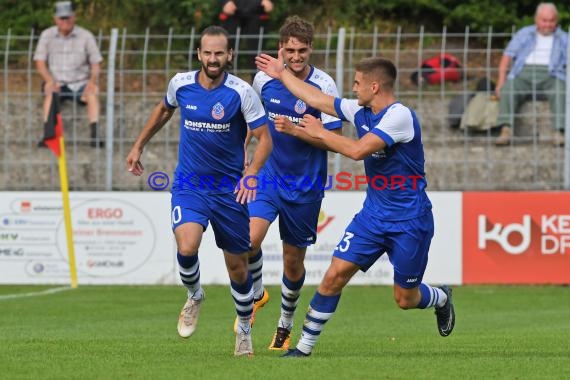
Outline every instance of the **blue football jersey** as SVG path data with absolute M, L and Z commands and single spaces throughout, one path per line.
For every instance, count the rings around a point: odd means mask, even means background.
M 316 109 L 311 107 L 291 93 L 281 82 L 270 77 L 262 72 L 258 72 L 254 78 L 253 87 L 260 96 L 265 107 L 269 121 L 269 127 L 273 142 L 273 150 L 260 173 L 259 185 L 271 189 L 275 188 L 285 200 L 297 203 L 308 203 L 322 199 L 324 195 L 324 189 L 327 185 L 327 151 L 318 148 L 295 137 L 276 131 L 274 121 L 276 117 L 282 115 L 290 119 L 293 123 L 298 124 L 305 114 L 310 114 L 321 120 L 326 128 L 330 130 L 341 128 L 343 123 L 337 118 L 323 113 Z M 335 83 L 329 75 L 312 66 L 310 72 L 305 81 L 331 96 L 338 97 L 338 91 Z M 276 182 L 279 186 L 272 186 Z
M 175 171 L 172 192 L 183 192 L 187 190 L 200 190 L 218 193 L 233 192 L 238 179 L 242 176 L 244 165 L 244 146 L 247 128 L 255 129 L 267 123 L 267 118 L 259 97 L 248 83 L 226 72 L 224 82 L 216 88 L 209 90 L 202 87 L 198 81 L 198 71 L 177 74 L 171 79 L 164 102 L 169 108 L 179 107 L 181 115 L 180 124 L 180 138 L 177 167 Z
M 368 133 L 373 133 L 380 137 L 387 145 L 383 150 L 376 152 L 364 159 L 365 172 L 370 181 L 367 190 L 367 194 L 363 208 L 371 210 L 384 220 L 391 221 L 407 220 L 421 216 L 431 209 L 431 204 L 425 190 L 427 185 L 424 168 L 424 154 L 420 124 L 416 115 L 412 110 L 397 102 L 388 106 L 375 115 L 370 108 L 359 106 L 357 100 L 339 99 L 338 97 L 335 101 L 335 108 L 341 119 L 351 122 L 356 128 L 359 138 Z

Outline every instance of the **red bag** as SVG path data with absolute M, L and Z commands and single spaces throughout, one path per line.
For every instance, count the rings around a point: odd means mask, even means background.
M 433 84 L 439 84 L 446 81 L 457 82 L 460 80 L 462 75 L 461 70 L 461 63 L 456 57 L 450 54 L 441 54 L 443 55 L 433 57 L 425 60 L 422 62 L 420 70 L 411 74 L 411 79 L 414 84 L 419 85 L 424 83 Z

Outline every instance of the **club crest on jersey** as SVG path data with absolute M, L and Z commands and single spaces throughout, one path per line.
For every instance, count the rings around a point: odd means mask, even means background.
M 219 102 L 215 104 L 212 109 L 211 115 L 215 120 L 219 120 L 223 118 L 225 113 L 223 105 Z
M 295 108 L 294 106 L 295 111 L 299 114 L 303 114 L 306 110 L 307 109 L 306 105 L 302 100 L 298 99 L 295 104 Z

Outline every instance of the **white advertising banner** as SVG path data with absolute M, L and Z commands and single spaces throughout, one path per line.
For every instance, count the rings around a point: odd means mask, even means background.
M 170 227 L 170 193 L 92 192 L 79 192 L 70 194 L 76 265 L 79 284 L 152 284 L 175 283 L 175 248 Z M 0 202 L 0 283 L 25 284 L 66 284 L 70 282 L 67 244 L 63 214 L 61 192 L 3 192 Z
M 71 202 L 75 253 L 79 284 L 180 284 L 176 259 L 176 246 L 170 225 L 170 194 L 166 192 L 71 192 Z M 4 192 L 0 198 L 0 284 L 68 284 L 70 280 L 67 247 L 63 217 L 61 194 L 57 192 Z M 428 267 L 424 278 L 426 282 L 436 284 L 461 284 L 461 246 L 462 242 L 461 205 L 462 194 L 458 192 L 438 192 L 429 194 L 433 204 L 436 230 L 431 246 Z M 317 243 L 308 248 L 305 260 L 307 284 L 319 284 L 329 264 L 334 250 L 348 224 L 361 208 L 365 196 L 365 192 L 328 192 L 323 202 L 319 219 Z M 204 234 L 199 252 L 201 271 L 202 284 L 230 284 L 222 252 L 216 245 L 211 226 Z M 265 284 L 280 284 L 282 275 L 282 250 L 277 221 L 272 224 L 262 247 L 264 255 L 263 275 Z M 351 284 L 392 284 L 393 270 L 385 254 L 366 273 L 360 272 L 352 279 Z
M 435 235 L 431 244 L 428 267 L 424 277 L 424 282 L 436 284 L 461 284 L 461 246 L 462 242 L 461 213 L 461 192 L 438 192 L 429 194 L 433 205 L 435 224 Z M 333 251 L 343 235 L 345 229 L 356 213 L 361 209 L 365 196 L 365 192 L 328 192 L 323 202 L 319 219 L 317 243 L 308 248 L 305 260 L 306 274 L 305 284 L 319 284 L 331 260 Z M 204 283 L 224 284 L 229 283 L 222 253 L 215 245 L 212 232 L 209 228 L 204 237 L 200 251 L 201 279 Z M 282 266 L 282 249 L 277 220 L 271 226 L 262 246 L 264 259 L 263 270 L 263 280 L 265 284 L 280 284 L 283 271 Z M 388 259 L 387 255 L 383 255 L 367 272 L 360 272 L 351 280 L 351 284 L 382 284 L 391 285 L 393 281 L 393 269 Z

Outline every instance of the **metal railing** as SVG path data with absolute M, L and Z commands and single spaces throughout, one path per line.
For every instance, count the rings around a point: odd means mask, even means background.
M 343 97 L 352 97 L 353 65 L 363 57 L 381 55 L 393 60 L 400 71 L 395 91 L 401 101 L 416 111 L 422 123 L 423 142 L 426 153 L 426 169 L 430 190 L 543 190 L 570 189 L 570 128 L 566 128 L 566 147 L 553 147 L 554 133 L 550 125 L 548 105 L 542 101 L 527 102 L 516 116 L 515 136 L 511 145 L 499 148 L 494 146 L 495 129 L 479 132 L 449 127 L 449 119 L 460 115 L 450 115 L 448 109 L 451 100 L 461 96 L 465 105 L 480 78 L 496 79 L 496 69 L 504 47 L 513 33 L 495 33 L 491 28 L 485 33 L 472 33 L 468 28 L 462 33 L 448 33 L 445 27 L 440 33 L 430 33 L 421 28 L 416 32 L 403 32 L 400 27 L 396 31 L 382 32 L 377 28 L 370 32 L 361 32 L 354 28 L 342 29 L 316 34 L 311 62 L 334 77 Z M 125 157 L 155 104 L 163 99 L 168 82 L 175 73 L 200 68 L 195 53 L 199 35 L 193 28 L 187 34 L 153 34 L 148 30 L 141 34 L 114 29 L 109 33 L 95 33 L 104 58 L 100 87 L 101 112 L 99 124 L 107 142 L 106 149 L 90 148 L 86 110 L 74 103 L 64 103 L 62 109 L 66 138 L 70 189 L 75 190 L 150 190 L 145 177 L 132 177 L 125 169 Z M 0 93 L 0 129 L 3 133 L 0 161 L 0 190 L 54 190 L 59 188 L 57 162 L 48 150 L 36 147 L 43 130 L 41 118 L 42 97 L 40 89 L 41 79 L 34 68 L 33 55 L 38 37 L 33 31 L 28 35 L 0 35 L 1 72 Z M 175 116 L 147 146 L 142 157 L 147 174 L 157 171 L 172 173 L 177 160 L 178 130 L 179 117 Z M 424 59 L 444 53 L 452 54 L 461 60 L 461 80 L 417 87 L 409 78 L 418 69 Z M 261 51 L 275 53 L 278 35 L 261 32 L 259 36 L 240 35 L 239 30 L 234 39 L 236 56 L 232 72 L 249 81 L 254 71 L 249 63 Z M 355 173 L 363 172 L 362 164 L 331 153 L 329 167 L 331 172 L 349 171 Z M 258 39 L 257 51 L 240 49 L 244 41 L 251 38 Z M 346 126 L 345 134 L 354 136 L 353 128 Z M 570 109 L 569 99 L 565 109 Z

